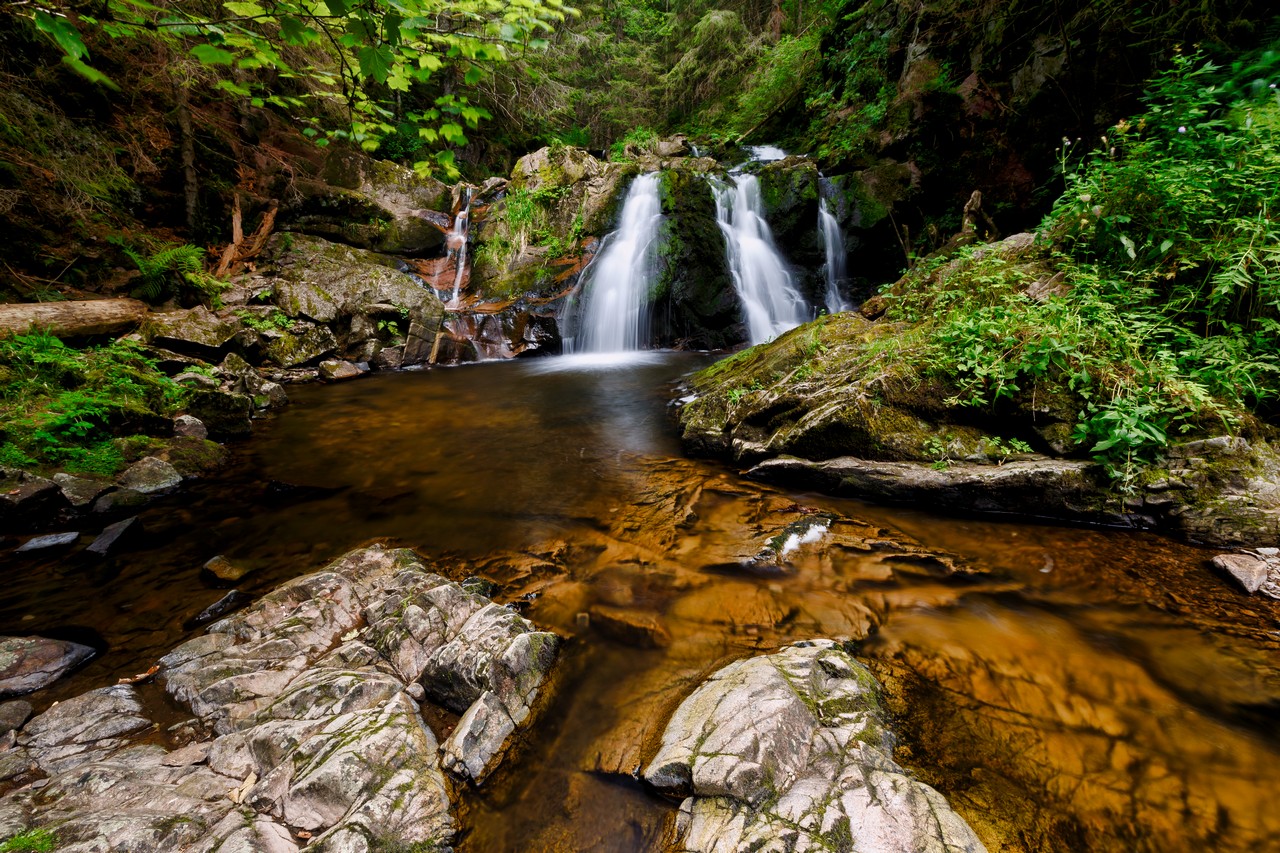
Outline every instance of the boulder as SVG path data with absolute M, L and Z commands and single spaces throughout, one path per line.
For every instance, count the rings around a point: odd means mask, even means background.
M 112 488 L 112 484 L 107 481 L 72 475 L 62 472 L 53 475 L 53 480 L 61 490 L 68 503 L 74 507 L 81 507 L 91 504 L 104 492 Z
M 373 159 L 359 152 L 333 150 L 317 177 L 293 181 L 290 188 L 292 200 L 281 209 L 281 223 L 286 228 L 365 249 L 398 254 L 419 254 L 437 249 L 443 245 L 451 218 L 447 212 L 452 209 L 453 195 L 450 187 L 432 178 L 420 176 L 412 170 L 388 161 Z
M 18 469 L 0 468 L 0 529 L 18 530 L 29 529 L 32 522 L 51 516 L 68 503 L 58 483 Z
M 187 413 L 201 420 L 205 425 L 211 439 L 222 440 L 244 437 L 250 434 L 252 430 L 251 418 L 254 407 L 252 399 L 243 394 L 199 390 L 190 392 L 187 396 Z
M 182 483 L 182 475 L 169 463 L 154 457 L 144 457 L 127 469 L 117 477 L 116 484 L 123 489 L 128 489 L 146 495 L 170 492 Z
M 358 377 L 363 373 L 356 364 L 346 361 L 334 359 L 320 362 L 318 372 L 321 379 L 328 381 L 339 381 Z
M 71 642 L 40 637 L 0 637 L 0 698 L 28 693 L 49 685 L 73 668 L 93 657 L 95 653 L 92 648 Z
M 243 326 L 235 316 L 219 316 L 203 306 L 190 309 L 152 314 L 142 329 L 148 342 L 183 354 L 214 362 L 219 360 Z
M 1260 591 L 1273 598 L 1280 598 L 1280 557 L 1275 552 L 1276 548 L 1266 548 L 1248 552 L 1217 555 L 1211 559 L 1212 565 L 1232 578 L 1246 593 L 1253 594 Z
M 271 330 L 260 334 L 264 347 L 264 356 L 267 361 L 286 368 L 298 367 L 315 362 L 333 353 L 339 345 L 334 334 L 327 326 L 305 323 L 295 327 L 294 331 Z
M 374 305 L 387 304 L 438 319 L 443 313 L 443 305 L 433 292 L 400 268 L 394 259 L 303 235 L 293 235 L 289 241 L 278 239 L 272 245 L 278 268 L 273 281 L 275 304 L 289 316 L 305 318 L 320 324 L 327 324 L 344 317 L 370 313 Z
M 31 703 L 21 700 L 13 700 L 0 703 L 0 736 L 20 729 L 31 715 L 33 710 Z
M 40 785 L 11 790 L 0 799 L 0 827 L 56 826 L 60 844 L 67 850 L 190 850 L 204 853 L 296 851 L 303 831 L 310 850 L 333 852 L 402 849 L 446 851 L 456 828 L 440 754 L 458 775 L 478 782 L 492 769 L 514 730 L 525 723 L 555 659 L 556 638 L 533 628 L 523 617 L 426 570 L 410 552 L 372 548 L 352 552 L 319 572 L 294 579 L 164 656 L 160 673 L 165 689 L 196 715 L 183 729 L 195 740 L 171 752 L 153 742 L 155 728 L 130 684 L 100 689 L 61 703 L 26 724 L 13 749 L 0 753 L 0 778 L 23 780 L 33 764 L 47 778 Z M 417 701 L 429 694 L 447 699 L 465 718 L 443 748 L 422 717 Z
M 644 780 L 664 794 L 685 797 L 677 821 L 678 849 L 695 852 L 770 849 L 797 851 L 860 850 L 911 853 L 978 853 L 986 848 L 937 791 L 913 778 L 892 759 L 893 739 L 878 697 L 878 687 L 868 670 L 833 641 L 819 640 L 790 646 L 772 654 L 739 661 L 718 671 L 679 706 L 667 727 L 657 754 L 644 770 Z
M 185 414 L 174 417 L 174 435 L 181 437 L 191 437 L 203 439 L 208 437 L 208 429 L 201 420 L 189 414 Z

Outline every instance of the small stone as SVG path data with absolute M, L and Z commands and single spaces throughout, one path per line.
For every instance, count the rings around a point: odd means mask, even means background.
M 398 369 L 402 366 L 403 356 L 403 350 L 398 347 L 388 347 L 379 351 L 372 359 L 372 365 L 375 369 L 382 370 L 393 370 Z
M 353 378 L 361 375 L 360 369 L 354 364 L 340 360 L 332 359 L 321 362 L 318 367 L 320 377 L 327 381 L 339 381 Z
M 119 542 L 132 532 L 137 532 L 141 527 L 136 516 L 107 526 L 95 539 L 85 551 L 99 557 L 106 556 L 115 546 Z
M 17 553 L 27 553 L 42 550 L 73 545 L 78 539 L 80 534 L 76 532 L 64 532 L 66 533 L 49 534 L 35 537 L 29 540 L 17 549 Z
M 1280 548 L 1272 547 L 1261 547 L 1254 549 L 1256 553 L 1262 556 L 1272 557 L 1280 555 Z
M 0 703 L 0 733 L 10 732 L 19 729 L 31 715 L 33 710 L 32 704 L 20 699 Z
M 1214 566 L 1230 575 L 1247 592 L 1251 594 L 1256 593 L 1267 580 L 1270 572 L 1270 567 L 1266 561 L 1255 556 L 1244 554 L 1224 554 L 1213 557 L 1211 561 Z
M 0 697 L 14 696 L 31 692 L 51 684 L 71 669 L 95 655 L 93 648 L 70 642 L 40 637 L 0 637 Z
M 425 690 L 420 683 L 415 682 L 408 685 L 405 692 L 416 701 L 420 702 L 425 699 Z
M 241 565 L 235 564 L 222 555 L 218 555 L 207 561 L 203 566 L 203 570 L 221 582 L 235 583 L 249 573 L 250 569 Z
M 168 492 L 181 484 L 183 478 L 173 466 L 155 457 L 145 457 L 130 467 L 117 479 L 117 483 L 123 488 L 132 490 L 145 495 Z
M 252 600 L 252 596 L 237 590 L 233 589 L 220 599 L 204 609 L 187 624 L 189 628 L 199 627 L 210 623 L 239 608 Z
M 181 437 L 191 437 L 204 439 L 208 437 L 208 429 L 200 419 L 185 413 L 174 418 L 174 435 Z

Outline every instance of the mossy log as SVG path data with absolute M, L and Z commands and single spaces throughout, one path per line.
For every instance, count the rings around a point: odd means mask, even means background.
M 139 300 L 124 298 L 38 303 L 0 304 L 0 337 L 10 334 L 22 334 L 35 329 L 48 332 L 59 337 L 75 337 L 117 333 L 135 327 L 148 313 L 148 306 Z

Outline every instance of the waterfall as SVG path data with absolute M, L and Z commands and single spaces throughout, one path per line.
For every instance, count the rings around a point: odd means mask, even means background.
M 636 351 L 648 344 L 649 300 L 656 269 L 656 247 L 661 214 L 658 174 L 652 173 L 637 177 L 630 186 L 622 208 L 619 227 L 604 239 L 602 249 L 583 274 L 582 292 L 584 301 L 575 338 L 570 347 L 573 352 L 608 353 Z
M 455 218 L 452 229 L 446 237 L 446 246 L 448 254 L 454 259 L 456 268 L 452 293 L 452 301 L 457 303 L 465 270 L 466 252 L 468 242 L 469 220 L 471 205 L 471 193 L 469 187 L 463 187 L 461 191 L 462 195 L 462 206 Z
M 852 306 L 840 293 L 839 285 L 846 277 L 846 253 L 843 233 L 835 216 L 830 213 L 825 197 L 819 204 L 819 228 L 823 238 L 826 260 L 825 270 L 827 286 L 825 296 L 825 306 L 828 313 L 833 314 L 850 310 Z
M 749 337 L 752 344 L 762 343 L 811 319 L 812 312 L 793 282 L 785 262 L 774 243 L 771 232 L 763 216 L 763 202 L 757 177 L 749 174 L 730 175 L 733 185 L 716 186 L 717 221 L 726 238 L 728 266 L 746 315 Z

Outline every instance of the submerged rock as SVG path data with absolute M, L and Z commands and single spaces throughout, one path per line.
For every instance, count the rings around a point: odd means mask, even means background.
M 0 768 L 8 779 L 33 764 L 49 778 L 43 787 L 18 789 L 0 800 L 0 827 L 56 826 L 62 850 L 291 851 L 298 849 L 293 830 L 309 832 L 308 850 L 330 853 L 392 849 L 446 851 L 456 827 L 440 755 L 460 777 L 478 782 L 492 769 L 516 727 L 525 723 L 555 659 L 558 640 L 509 610 L 425 570 L 412 552 L 369 548 L 350 553 L 325 569 L 291 581 L 162 658 L 160 676 L 167 691 L 196 714 L 185 729 L 212 733 L 174 751 L 139 740 L 155 727 L 129 684 L 96 690 L 55 706 L 27 724 L 18 738 L 18 754 Z M 425 695 L 462 712 L 463 720 L 443 747 L 422 718 L 416 698 Z
M 863 850 L 881 853 L 973 853 L 986 850 L 968 825 L 934 789 L 911 778 L 892 758 L 893 738 L 880 705 L 876 683 L 867 669 L 831 640 L 819 640 L 787 647 L 776 653 L 740 661 L 721 669 L 682 703 L 668 725 L 658 752 L 643 773 L 646 781 L 665 794 L 684 797 L 677 822 L 678 844 L 682 851 L 786 850 L 791 851 Z
M 96 653 L 92 648 L 71 642 L 40 637 L 0 637 L 0 698 L 28 693 L 46 686 L 57 680 L 70 670 L 92 657 Z

